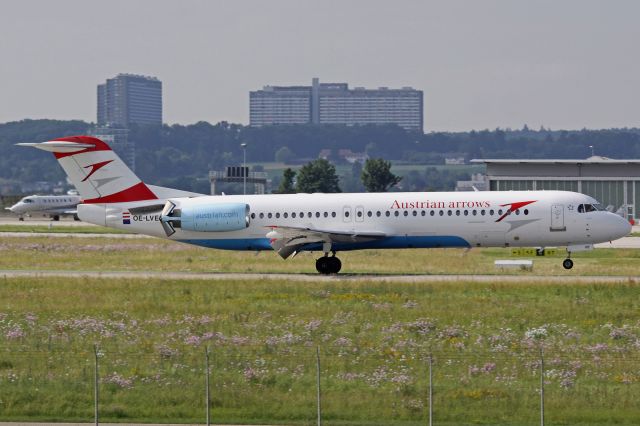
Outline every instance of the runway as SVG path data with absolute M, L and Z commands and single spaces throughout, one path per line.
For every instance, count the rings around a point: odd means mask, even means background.
M 35 226 L 49 226 L 50 224 L 53 226 L 83 226 L 81 227 L 90 226 L 99 226 L 80 221 L 75 221 L 72 217 L 66 216 L 62 216 L 59 221 L 54 221 L 48 218 L 40 216 L 36 217 L 26 217 L 24 221 L 19 221 L 17 216 L 13 215 L 8 215 L 3 213 L 0 217 L 0 225 L 12 225 Z
M 126 279 L 183 280 L 221 281 L 240 280 L 260 280 L 293 281 L 326 283 L 345 282 L 397 282 L 413 283 L 450 282 L 506 283 L 510 282 L 569 283 L 631 283 L 640 282 L 640 276 L 614 276 L 610 275 L 596 276 L 561 275 L 530 275 L 526 274 L 464 275 L 460 274 L 452 275 L 352 274 L 324 275 L 317 274 L 253 273 L 175 272 L 159 271 L 79 271 L 45 270 L 38 271 L 30 270 L 0 270 L 0 277 L 9 278 L 25 277 L 38 278 L 56 277 L 71 278 Z

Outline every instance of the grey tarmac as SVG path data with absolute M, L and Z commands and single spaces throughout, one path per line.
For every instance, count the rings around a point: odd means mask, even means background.
M 624 276 L 602 275 L 583 276 L 575 275 L 569 272 L 565 275 L 536 275 L 524 273 L 520 274 L 472 275 L 425 275 L 353 274 L 325 275 L 315 274 L 251 273 L 181 272 L 153 271 L 76 271 L 54 270 L 0 270 L 0 277 L 11 278 L 23 277 L 40 278 L 54 277 L 73 278 L 126 279 L 187 280 L 221 281 L 236 280 L 265 280 L 315 282 L 367 281 L 420 283 L 439 282 L 455 282 L 504 283 L 508 282 L 571 283 L 631 283 L 640 282 L 640 276 Z

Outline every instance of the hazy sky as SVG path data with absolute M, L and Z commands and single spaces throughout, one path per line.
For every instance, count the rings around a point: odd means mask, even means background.
M 463 130 L 502 127 L 545 127 L 569 129 L 640 126 L 640 1 L 540 1 L 373 1 L 233 0 L 225 1 L 55 0 L 3 1 L 0 10 L 0 123 L 27 118 L 96 119 L 96 85 L 121 72 L 156 76 L 163 81 L 164 122 L 189 124 L 200 120 L 248 123 L 248 92 L 269 85 L 309 84 L 314 76 L 325 82 L 348 82 L 352 87 L 411 86 L 425 91 L 425 130 Z

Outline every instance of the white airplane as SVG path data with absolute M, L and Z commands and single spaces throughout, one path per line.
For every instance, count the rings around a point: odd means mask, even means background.
M 19 220 L 23 221 L 25 216 L 41 215 L 51 217 L 54 221 L 58 221 L 61 215 L 72 215 L 77 220 L 77 211 L 76 206 L 83 201 L 80 196 L 73 194 L 65 195 L 33 195 L 25 197 L 12 206 L 4 208 L 19 216 Z
M 579 193 L 560 191 L 507 191 L 483 192 L 295 194 L 210 196 L 144 184 L 102 140 L 85 136 L 75 136 L 39 143 L 19 143 L 53 153 L 84 200 L 78 207 L 78 216 L 86 222 L 211 248 L 249 251 L 274 250 L 284 259 L 303 251 L 321 251 L 325 255 L 316 260 L 316 268 L 321 274 L 339 273 L 342 264 L 335 253 L 339 251 L 370 249 L 456 247 L 533 247 L 566 246 L 568 254 L 562 265 L 567 269 L 572 268 L 571 252 L 593 249 L 593 244 L 625 237 L 631 230 L 630 224 L 618 215 L 603 210 L 595 199 Z

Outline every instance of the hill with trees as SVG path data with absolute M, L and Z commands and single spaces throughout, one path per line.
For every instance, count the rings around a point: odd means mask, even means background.
M 596 154 L 613 158 L 640 158 L 640 128 L 568 131 L 532 130 L 525 127 L 520 130 L 507 130 L 501 129 L 451 133 L 442 132 L 426 133 L 409 132 L 395 125 L 376 126 L 303 125 L 254 128 L 225 122 L 214 124 L 199 122 L 191 125 L 133 126 L 128 138 L 136 144 L 136 171 L 143 179 L 159 184 L 202 190 L 207 186 L 206 177 L 209 170 L 240 164 L 242 160 L 241 142 L 247 144 L 247 161 L 252 163 L 280 161 L 290 164 L 303 164 L 317 158 L 321 150 L 330 150 L 329 160 L 336 165 L 345 161 L 335 154 L 342 149 L 348 149 L 355 153 L 364 152 L 371 158 L 380 158 L 397 163 L 434 165 L 443 164 L 446 157 L 483 158 L 585 158 L 591 156 L 591 145 Z M 0 161 L 0 183 L 15 182 L 64 181 L 64 174 L 46 152 L 15 147 L 14 143 L 42 141 L 68 135 L 86 133 L 93 124 L 82 121 L 25 120 L 0 124 L 0 147 L 3 151 Z M 352 178 L 347 176 L 342 189 L 359 188 L 359 183 L 347 181 Z M 420 181 L 415 177 L 405 176 L 405 184 Z

